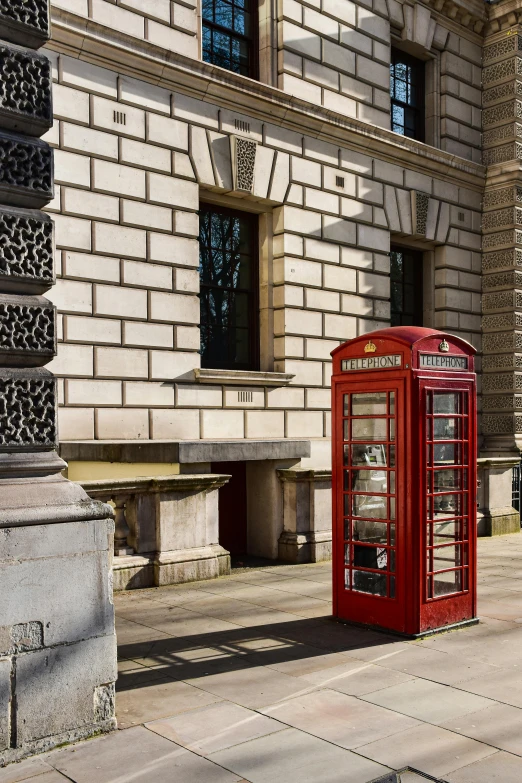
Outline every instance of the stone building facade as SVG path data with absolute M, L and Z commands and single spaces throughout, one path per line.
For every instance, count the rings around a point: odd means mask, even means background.
M 503 1 L 490 6 L 478 0 L 355 0 L 265 0 L 254 4 L 176 0 L 51 0 L 53 36 L 46 48 L 54 79 L 54 125 L 44 138 L 54 148 L 56 193 L 47 210 L 55 220 L 57 282 L 52 298 L 58 309 L 58 352 L 50 367 L 58 378 L 61 454 L 69 463 L 69 475 L 96 497 L 113 498 L 120 510 L 119 587 L 212 576 L 227 570 L 230 535 L 241 538 L 248 554 L 293 560 L 325 558 L 329 554 L 330 352 L 344 340 L 396 323 L 408 287 L 389 264 L 410 254 L 417 323 L 465 337 L 481 353 L 481 485 L 479 503 L 483 533 L 517 528 L 518 518 L 511 506 L 511 469 L 519 460 L 521 422 L 520 363 L 522 215 L 519 176 L 522 59 L 517 10 Z M 205 275 L 204 225 L 223 225 L 224 214 L 248 235 L 249 280 L 235 297 L 235 310 L 217 324 L 215 291 Z M 251 24 L 223 55 L 223 32 L 233 15 Z M 420 81 L 406 85 L 419 100 L 398 100 L 397 83 L 407 67 Z M 237 517 L 235 530 L 224 533 L 227 514 Z M 158 535 L 175 525 L 179 536 Z

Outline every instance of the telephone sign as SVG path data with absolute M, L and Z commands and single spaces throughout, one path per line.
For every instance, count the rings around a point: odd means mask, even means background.
M 332 406 L 333 492 L 333 585 L 334 615 L 341 619 L 392 630 L 413 637 L 443 628 L 476 622 L 476 377 L 474 373 L 474 348 L 462 339 L 423 327 L 392 327 L 349 341 L 333 351 Z

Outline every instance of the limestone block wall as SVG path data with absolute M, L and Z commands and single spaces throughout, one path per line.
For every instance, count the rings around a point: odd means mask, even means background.
M 439 179 L 422 173 L 413 156 L 409 168 L 344 147 L 177 92 L 172 92 L 52 51 L 56 83 L 55 124 L 47 139 L 55 146 L 57 194 L 51 209 L 56 222 L 58 279 L 54 298 L 60 313 L 58 355 L 51 367 L 59 377 L 61 439 L 171 439 L 312 438 L 314 447 L 311 464 L 328 465 L 330 351 L 341 341 L 389 324 L 389 241 L 411 241 L 425 251 L 435 292 L 431 307 L 432 326 L 458 333 L 480 347 L 480 192 L 452 183 L 445 168 Z M 290 382 L 233 385 L 218 379 L 205 383 L 199 381 L 198 208 L 200 198 L 260 212 L 262 371 L 292 374 Z M 251 192 L 235 190 L 238 185 L 233 138 L 249 140 L 256 147 Z M 246 125 L 237 131 L 237 117 Z

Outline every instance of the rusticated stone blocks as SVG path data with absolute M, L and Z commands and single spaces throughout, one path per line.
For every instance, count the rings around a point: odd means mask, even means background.
M 43 45 L 50 37 L 50 25 L 49 0 L 0 0 L 0 26 L 3 38 L 15 43 L 19 43 L 36 49 Z
M 50 62 L 46 57 L 25 49 L 0 42 L 0 72 L 2 77 L 0 81 L 0 123 L 4 128 L 34 136 L 40 136 L 52 126 L 52 83 Z
M 15 135 L 8 133 L 0 132 L 0 202 L 15 205 L 37 208 L 46 205 L 54 197 L 53 176 L 53 158 L 52 149 L 43 141 Z
M 55 309 L 52 304 L 42 297 L 34 297 L 7 295 L 0 295 L 0 366 L 40 366 L 45 364 L 56 354 Z
M 44 213 L 33 210 L 0 207 L 0 290 L 8 291 L 13 290 L 22 293 L 42 293 L 49 289 L 54 283 L 53 259 L 54 255 L 54 225 L 52 219 Z
M 39 369 L 0 369 L 0 451 L 33 451 L 54 449 L 57 443 L 56 379 L 47 371 Z

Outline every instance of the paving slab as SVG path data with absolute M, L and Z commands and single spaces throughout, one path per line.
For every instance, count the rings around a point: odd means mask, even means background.
M 55 770 L 41 758 L 36 758 L 12 764 L 5 768 L 0 770 L 0 783 L 20 783 L 27 780 L 42 781 L 47 782 L 43 777 L 44 775 L 55 774 Z
M 450 730 L 464 735 L 517 755 L 522 756 L 522 709 L 504 704 L 496 704 L 486 709 L 443 722 L 441 725 Z
M 119 729 L 128 728 L 157 718 L 169 716 L 214 703 L 221 699 L 213 694 L 195 687 L 185 682 L 176 681 L 169 678 L 145 681 L 142 686 L 119 692 L 116 701 L 116 712 Z
M 258 713 L 228 702 L 224 702 L 146 724 L 147 728 L 199 754 L 204 756 L 262 736 L 286 729 L 285 725 Z
M 438 724 L 452 717 L 458 717 L 467 713 L 476 711 L 494 705 L 493 701 L 452 687 L 416 678 L 401 684 L 359 697 L 364 700 L 433 724 Z
M 353 659 L 334 667 L 302 675 L 303 679 L 318 686 L 326 687 L 346 694 L 358 696 L 375 692 L 413 679 L 412 675 Z
M 447 783 L 519 783 L 522 779 L 522 758 L 501 751 L 494 754 L 487 758 L 460 769 L 446 776 Z
M 303 690 L 303 685 L 298 678 L 294 678 L 265 667 L 253 667 L 245 670 L 240 670 L 197 678 L 190 681 L 192 685 L 217 697 L 228 699 L 242 706 L 257 709 L 295 695 Z
M 396 769 L 400 769 L 409 766 L 437 777 L 441 777 L 452 771 L 490 755 L 498 752 L 495 748 L 441 728 L 426 724 L 421 724 L 415 727 L 357 748 L 357 753 Z
M 522 671 L 514 671 L 513 668 L 502 669 L 498 669 L 494 672 L 486 677 L 480 677 L 474 678 L 460 684 L 459 687 L 466 691 L 494 699 L 499 702 L 522 708 Z
M 302 695 L 273 705 L 260 710 L 265 714 L 282 722 L 347 749 L 354 749 L 375 739 L 389 736 L 417 725 L 418 721 L 393 711 L 365 703 L 356 698 L 326 689 Z
M 140 726 L 123 732 L 117 732 L 106 737 L 79 744 L 70 749 L 49 754 L 48 762 L 75 783 L 173 783 L 173 781 L 196 783 L 237 783 L 241 777 L 226 770 L 145 728 Z
M 366 783 L 389 771 L 384 765 L 379 764 L 305 733 L 294 729 L 288 729 L 213 754 L 209 757 L 222 766 L 239 774 L 252 783 Z

